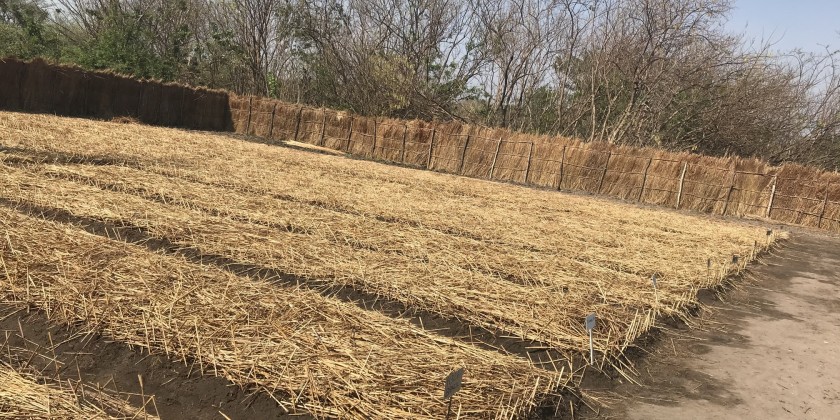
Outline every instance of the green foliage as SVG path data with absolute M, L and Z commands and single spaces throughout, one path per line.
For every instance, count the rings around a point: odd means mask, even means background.
M 28 59 L 36 57 L 43 57 L 51 59 L 57 59 L 61 56 L 62 42 L 54 27 L 49 24 L 48 14 L 37 2 L 22 0 L 0 0 L 0 56 L 14 56 L 24 59 Z

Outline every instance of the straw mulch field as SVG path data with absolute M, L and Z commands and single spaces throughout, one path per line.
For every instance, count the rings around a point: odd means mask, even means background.
M 784 234 L 741 224 L 595 199 L 352 160 L 245 142 L 223 135 L 0 112 L 0 208 L 13 241 L 3 251 L 16 270 L 2 292 L 43 309 L 60 321 L 98 328 L 121 341 L 165 353 L 244 386 L 254 386 L 277 396 L 280 407 L 328 416 L 435 417 L 444 412 L 440 380 L 453 368 L 467 366 L 466 383 L 455 403 L 463 416 L 506 417 L 532 411 L 547 400 L 556 404 L 580 374 L 590 344 L 582 319 L 594 311 L 600 320 L 593 336 L 598 366 L 625 366 L 622 354 L 662 316 L 683 317 L 697 305 L 697 290 L 716 286 Z M 446 332 L 423 330 L 422 321 L 430 315 L 551 352 L 552 357 L 510 354 Z M 421 321 L 359 307 L 334 291 L 350 289 L 358 296 L 379 298 L 420 314 Z M 197 260 L 269 271 L 279 278 L 260 281 L 231 271 L 196 264 Z M 141 233 L 145 238 L 120 237 L 111 226 Z M 151 239 L 171 246 L 153 249 Z M 653 274 L 659 278 L 655 292 L 650 283 Z M 51 222 L 31 218 L 43 213 Z

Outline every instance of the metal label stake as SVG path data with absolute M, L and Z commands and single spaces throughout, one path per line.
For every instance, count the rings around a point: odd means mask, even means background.
M 589 334 L 590 358 L 590 366 L 594 365 L 594 355 L 593 336 L 593 332 L 592 332 L 596 325 L 596 317 L 595 313 L 592 313 L 586 317 L 585 322 L 585 326 Z
M 462 367 L 450 373 L 445 380 L 444 399 L 448 399 L 448 404 L 446 418 L 448 420 L 451 414 L 452 400 L 453 396 L 461 389 L 464 370 L 464 368 Z
M 652 283 L 655 295 L 655 300 L 658 305 L 658 293 L 657 284 L 658 276 L 657 274 L 653 274 L 651 278 Z

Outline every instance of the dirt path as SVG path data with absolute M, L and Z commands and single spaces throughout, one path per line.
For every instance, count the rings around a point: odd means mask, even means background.
M 784 247 L 776 250 L 748 274 L 745 286 L 726 295 L 724 303 L 716 300 L 700 322 L 701 331 L 678 330 L 667 331 L 652 351 L 638 365 L 641 385 L 621 383 L 603 388 L 594 385 L 584 391 L 610 406 L 597 414 L 587 413 L 584 418 L 668 419 L 755 418 L 826 419 L 837 417 L 840 412 L 840 319 L 840 239 L 809 232 L 794 232 Z

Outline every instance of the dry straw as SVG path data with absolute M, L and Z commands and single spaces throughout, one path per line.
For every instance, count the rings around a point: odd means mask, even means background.
M 308 411 L 319 416 L 351 418 L 442 418 L 446 405 L 442 398 L 443 379 L 452 369 L 463 366 L 467 369 L 466 383 L 456 403 L 461 413 L 471 417 L 511 418 L 532 410 L 541 399 L 558 400 L 553 394 L 562 390 L 569 376 L 534 368 L 525 360 L 463 344 L 390 318 L 304 290 L 298 290 L 238 276 L 90 234 L 74 227 L 32 218 L 0 206 L 0 224 L 6 236 L 2 244 L 3 290 L 8 299 L 40 307 L 54 320 L 93 329 L 122 342 L 165 353 L 210 374 L 220 375 L 242 386 L 254 386 L 277 397 L 279 405 L 292 412 Z
M 142 419 L 153 420 L 158 418 L 130 405 L 123 400 L 110 395 L 90 385 L 71 380 L 57 381 L 44 377 L 38 372 L 25 367 L 13 366 L 5 361 L 0 361 L 0 419 L 75 419 L 80 420 L 97 419 Z
M 18 148 L 17 157 L 45 158 L 47 150 L 64 160 L 64 165 L 6 169 L 4 176 L 27 188 L 5 192 L 12 199 L 67 210 L 78 215 L 143 227 L 151 234 L 209 253 L 334 285 L 346 285 L 471 324 L 551 346 L 571 357 L 589 345 L 580 319 L 593 310 L 602 318 L 596 346 L 604 355 L 617 356 L 640 335 L 651 328 L 656 314 L 680 315 L 695 302 L 696 289 L 717 285 L 725 275 L 738 268 L 725 264 L 736 253 L 746 257 L 768 245 L 762 229 L 666 212 L 485 182 L 316 155 L 231 140 L 223 137 L 150 128 L 83 122 L 31 117 L 25 123 L 4 121 L 10 136 L 5 142 Z M 655 272 L 662 276 L 657 301 L 648 279 Z M 129 165 L 104 165 L 97 155 Z M 63 134 L 60 142 L 48 141 L 57 130 Z M 139 145 L 133 139 L 139 136 L 154 140 Z M 706 270 L 706 259 L 714 260 L 714 270 Z M 79 161 L 87 165 L 67 165 L 67 161 Z

